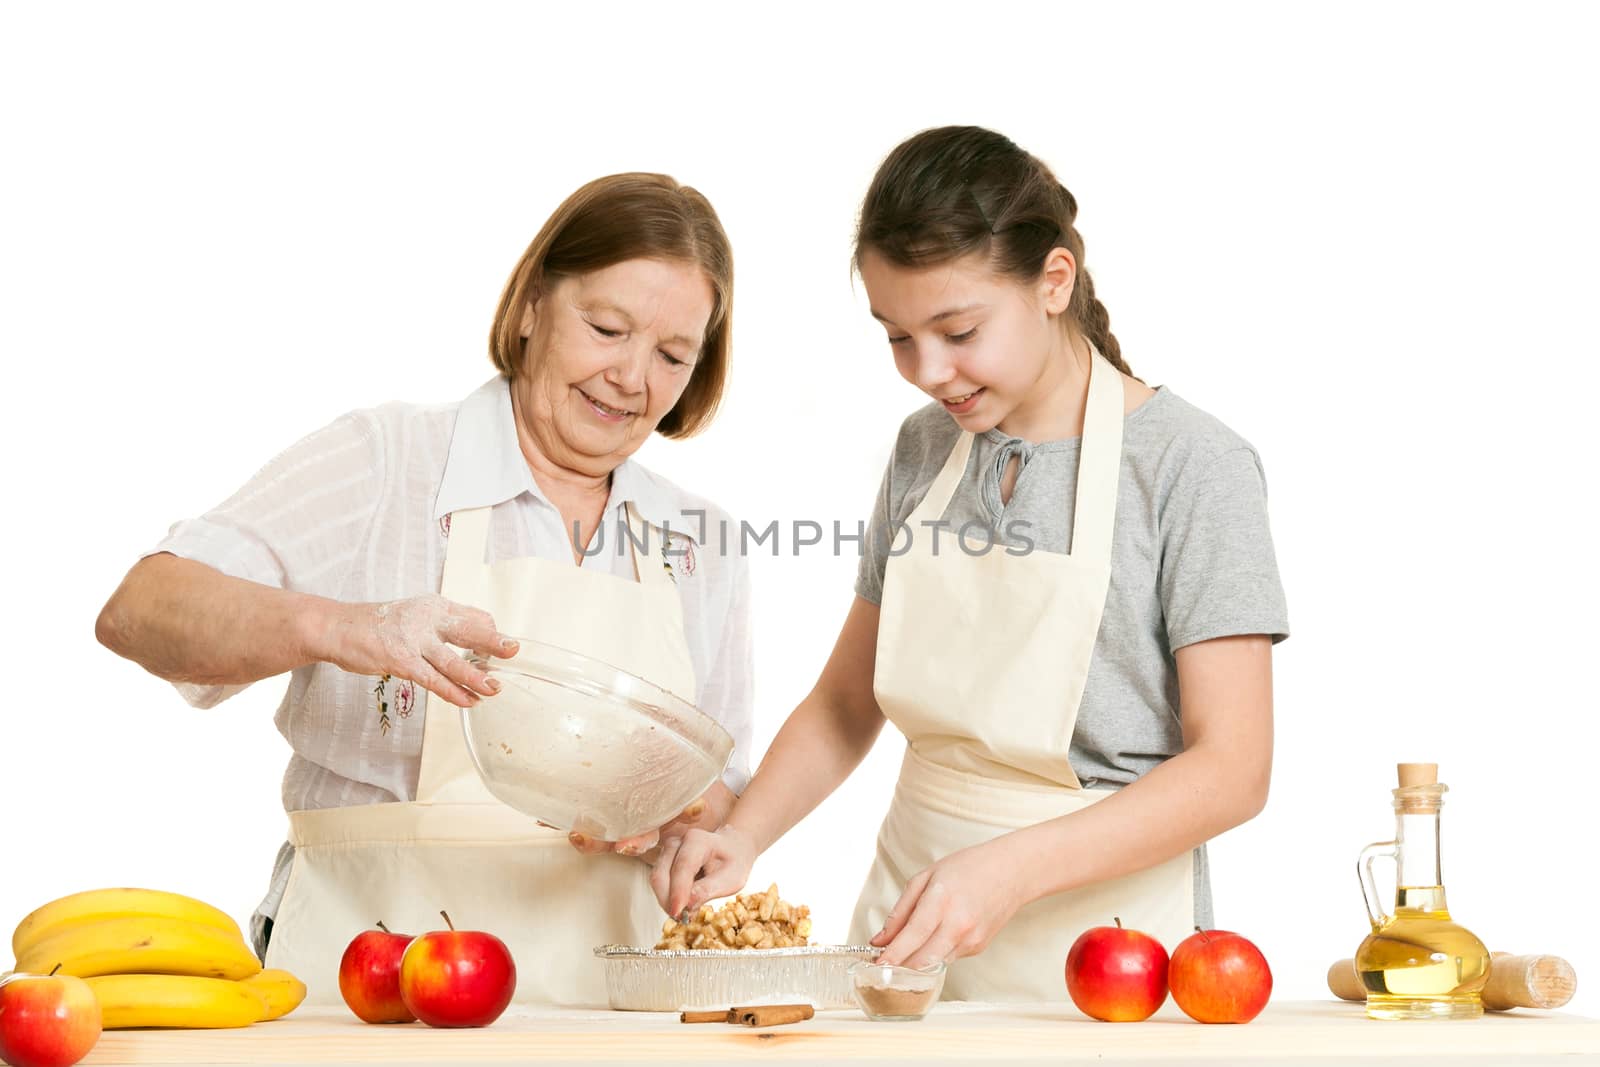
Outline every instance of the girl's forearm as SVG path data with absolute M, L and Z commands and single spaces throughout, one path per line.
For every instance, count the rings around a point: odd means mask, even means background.
M 831 701 L 820 691 L 815 691 L 795 709 L 777 735 L 757 771 L 725 822 L 753 839 L 759 853 L 763 852 L 825 799 L 848 777 L 870 750 L 885 721 L 875 705 L 869 710 L 848 710 Z
M 1113 795 L 1082 810 L 1005 835 L 1005 847 L 1024 874 L 1025 897 L 1027 901 L 1125 875 L 1160 864 L 1255 816 L 1265 804 L 1270 773 L 1270 760 L 1257 767 L 1241 767 L 1237 755 L 1217 746 L 1197 746 L 1169 759 Z

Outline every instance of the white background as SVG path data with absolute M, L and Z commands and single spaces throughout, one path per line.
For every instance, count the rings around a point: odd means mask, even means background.
M 1436 759 L 1447 784 L 1444 866 L 1454 912 L 1497 950 L 1564 953 L 1586 977 L 1574 1009 L 1600 1015 L 1600 924 L 1594 917 L 1594 540 L 1590 531 L 1596 350 L 1595 9 L 1578 5 L 1025 5 L 851 6 L 848 10 L 632 5 L 442 9 L 284 4 L 9 7 L 0 36 L 5 162 L 0 174 L 6 551 L 0 615 L 11 695 L 0 730 L 4 815 L 0 928 L 57 894 L 108 884 L 148 884 L 193 893 L 245 918 L 259 897 L 284 828 L 277 787 L 288 750 L 270 723 L 283 683 L 269 680 L 209 713 L 94 643 L 93 618 L 128 566 L 175 521 L 215 505 L 279 449 L 343 411 L 389 400 L 450 401 L 489 377 L 485 333 L 505 276 L 547 213 L 581 181 L 620 169 L 660 169 L 702 189 L 718 208 L 737 250 L 736 360 L 724 415 L 698 440 L 649 443 L 642 460 L 749 519 L 855 521 L 867 512 L 899 422 L 922 398 L 900 378 L 847 270 L 853 214 L 876 163 L 899 139 L 930 124 L 985 123 L 1044 157 L 1078 198 L 1088 262 L 1133 370 L 1219 416 L 1261 450 L 1294 636 L 1275 653 L 1278 744 L 1269 809 L 1213 845 L 1218 924 L 1255 938 L 1273 963 L 1279 998 L 1323 996 L 1323 971 L 1366 933 L 1353 860 L 1362 844 L 1390 836 L 1394 762 Z M 855 560 L 812 552 L 756 561 L 759 749 L 814 680 L 850 601 Z M 814 907 L 822 940 L 842 939 L 899 757 L 892 730 L 855 778 L 760 862 L 755 877 Z

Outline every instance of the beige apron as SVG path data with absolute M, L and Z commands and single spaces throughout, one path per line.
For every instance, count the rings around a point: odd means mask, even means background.
M 597 945 L 653 943 L 664 917 L 649 887 L 645 863 L 615 854 L 584 856 L 570 846 L 565 833 L 545 828 L 495 799 L 478 778 L 465 742 L 459 709 L 434 696 L 427 701 L 416 801 L 290 812 L 290 840 L 295 852 L 284 896 L 278 908 L 267 953 L 267 966 L 286 968 L 306 982 L 312 1003 L 339 1003 L 337 972 L 342 951 L 356 934 L 381 920 L 392 930 L 414 934 L 443 927 L 442 908 L 458 928 L 485 930 L 505 940 L 517 962 L 517 1003 L 605 1007 L 604 972 L 591 953 Z M 524 557 L 484 564 L 491 510 L 482 508 L 453 513 L 441 592 L 446 598 L 490 611 L 500 631 L 593 656 L 692 701 L 696 681 L 685 638 L 679 596 L 660 560 L 642 554 L 636 544 L 647 536 L 651 550 L 663 543 L 661 531 L 645 526 L 629 505 L 629 524 L 634 533 L 637 582 L 582 569 L 568 562 Z
M 873 937 L 910 879 L 940 858 L 1015 830 L 1078 811 L 1110 795 L 1111 790 L 1082 788 L 1068 762 L 1069 749 L 1108 590 L 1124 416 L 1123 388 L 1117 371 L 1097 352 L 1093 354 L 1078 472 L 1070 555 L 1043 551 L 1011 556 L 1003 545 L 972 556 L 957 543 L 958 530 L 942 529 L 935 544 L 926 522 L 940 521 L 967 466 L 974 438 L 965 432 L 907 525 L 912 538 L 906 552 L 888 561 L 881 606 L 874 688 L 880 707 L 908 740 L 902 771 L 852 923 L 851 944 Z M 1193 929 L 1193 853 L 1187 853 L 1153 868 L 1037 901 L 1022 908 L 982 954 L 951 963 L 944 990 L 947 1000 L 1052 1001 L 1064 996 L 1064 961 L 1070 945 L 1085 928 L 1121 921 L 1158 938 L 1169 951 Z M 966 544 L 978 552 L 985 537 L 974 536 Z M 1039 861 L 1072 863 L 1069 855 Z

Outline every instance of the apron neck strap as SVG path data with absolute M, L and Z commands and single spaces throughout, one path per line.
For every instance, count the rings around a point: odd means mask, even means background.
M 640 515 L 632 501 L 625 505 L 628 535 L 638 583 L 647 586 L 675 586 L 676 582 L 671 570 L 671 560 L 666 551 L 668 538 L 664 530 L 646 522 Z
M 476 589 L 479 583 L 475 572 L 480 571 L 485 561 L 492 511 L 492 507 L 479 507 L 451 512 L 449 516 L 449 532 L 444 564 L 444 580 L 441 588 Z
M 920 536 L 920 523 L 940 521 L 945 513 L 956 489 L 965 474 L 974 442 L 974 435 L 969 432 L 962 432 L 943 467 L 920 503 L 908 519 L 907 526 L 911 528 L 913 537 Z
M 1108 562 L 1111 556 L 1121 459 L 1124 413 L 1124 390 L 1120 373 L 1091 345 L 1091 371 L 1079 457 L 1070 555 L 1091 562 Z

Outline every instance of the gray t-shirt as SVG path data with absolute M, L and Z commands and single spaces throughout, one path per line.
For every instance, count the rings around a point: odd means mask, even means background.
M 1264 472 L 1254 447 L 1217 420 L 1163 387 L 1125 417 L 1110 585 L 1069 754 L 1069 762 L 1084 787 L 1120 788 L 1183 750 L 1175 650 L 1192 643 L 1229 635 L 1269 634 L 1276 643 L 1290 633 L 1269 527 Z M 1069 547 L 1080 438 L 1030 444 L 996 429 L 976 437 L 967 468 L 943 517 L 953 532 L 972 522 L 990 529 L 995 543 L 1065 553 Z M 858 595 L 879 604 L 890 543 L 930 488 L 962 431 L 936 402 L 916 411 L 903 423 L 869 523 L 856 585 Z M 1209 927 L 1212 915 L 1204 849 L 1196 855 L 1196 921 Z M 1019 471 L 1008 505 L 1000 501 L 1000 479 L 1012 454 L 1018 457 Z M 941 534 L 941 552 L 955 534 Z

